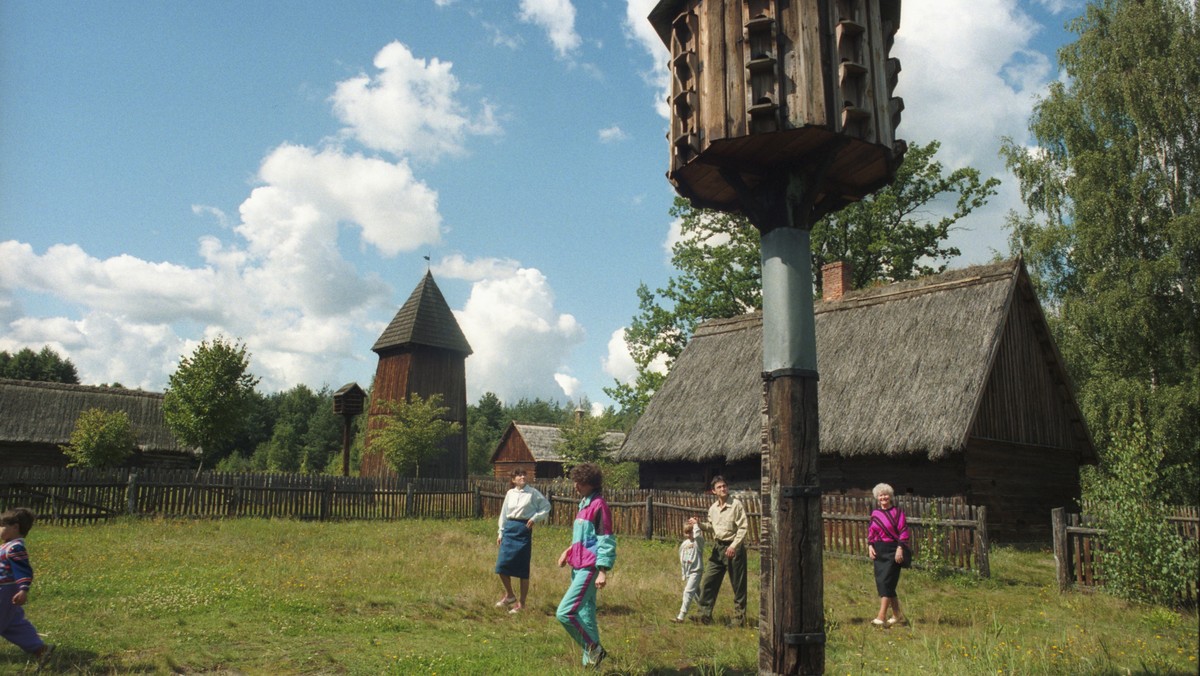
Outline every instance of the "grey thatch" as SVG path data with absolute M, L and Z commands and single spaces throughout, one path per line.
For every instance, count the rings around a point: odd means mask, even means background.
M 850 293 L 838 301 L 820 302 L 815 306 L 819 379 L 818 391 L 821 453 L 847 456 L 923 454 L 933 461 L 965 448 L 1014 298 L 1033 298 L 1027 275 L 1018 259 Z M 762 394 L 762 333 L 761 312 L 735 318 L 710 321 L 700 326 L 615 457 L 642 462 L 738 462 L 761 454 Z M 1071 388 L 1053 343 L 1043 357 L 1066 393 Z M 1084 432 L 1078 444 L 1095 454 L 1073 397 L 1065 406 L 1076 428 Z M 1040 308 L 1030 314 L 1045 326 Z
M 504 445 L 504 439 L 512 434 L 519 434 L 532 455 L 535 462 L 557 462 L 561 463 L 564 459 L 556 450 L 562 436 L 559 426 L 546 424 L 520 423 L 513 421 L 493 453 L 491 462 L 495 463 Z M 626 436 L 623 432 L 605 432 L 604 441 L 609 448 L 614 450 L 620 448 Z
M 69 441 L 79 415 L 86 409 L 97 408 L 108 411 L 123 411 L 128 415 L 137 435 L 138 449 L 144 451 L 190 452 L 181 446 L 165 424 L 162 405 L 163 394 L 133 390 L 55 383 L 0 379 L 0 444 L 66 445 Z
M 420 345 L 445 349 L 467 355 L 471 354 L 472 350 L 454 316 L 433 278 L 431 272 L 427 273 L 378 339 L 371 349 L 377 353 L 410 345 Z

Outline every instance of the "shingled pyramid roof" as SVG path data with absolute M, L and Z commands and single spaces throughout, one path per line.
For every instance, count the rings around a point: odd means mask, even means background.
M 435 281 L 429 271 L 424 277 L 371 349 L 377 353 L 409 345 L 420 345 L 445 349 L 468 355 L 473 352 Z

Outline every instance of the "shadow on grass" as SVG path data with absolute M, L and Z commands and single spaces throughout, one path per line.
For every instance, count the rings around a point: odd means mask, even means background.
M 749 671 L 717 666 L 691 667 L 683 669 L 664 667 L 650 666 L 644 673 L 650 676 L 706 676 L 718 674 L 722 676 L 746 676 L 759 673 L 755 670 Z
M 10 650 L 6 649 L 0 650 L 0 673 L 40 673 L 44 674 L 65 673 L 116 674 L 137 673 L 138 669 L 131 669 L 127 666 L 119 667 L 96 663 L 98 656 L 94 651 L 76 649 L 56 644 L 54 651 L 39 671 L 37 667 L 37 660 L 25 653 L 15 649 Z M 144 673 L 153 673 L 155 668 L 148 665 L 140 671 Z

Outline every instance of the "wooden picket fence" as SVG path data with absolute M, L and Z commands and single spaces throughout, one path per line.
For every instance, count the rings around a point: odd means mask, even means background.
M 404 518 L 497 518 L 509 482 L 488 477 L 459 480 L 404 478 L 339 477 L 304 474 L 251 474 L 182 470 L 95 470 L 52 468 L 0 468 L 0 509 L 21 505 L 35 510 L 42 519 L 65 524 L 88 524 L 124 515 L 211 518 L 255 517 L 312 520 L 388 520 Z M 962 504 L 960 500 L 898 496 L 897 505 L 906 512 L 918 567 L 932 564 L 989 577 L 985 508 Z M 714 498 L 707 494 L 650 490 L 605 490 L 618 535 L 677 541 L 689 517 L 704 517 Z M 824 548 L 833 555 L 867 559 L 866 537 L 873 501 L 869 498 L 828 495 L 822 498 Z M 579 502 L 569 481 L 535 483 L 552 504 L 550 523 L 570 527 Z M 757 493 L 734 493 L 743 503 L 750 523 L 746 546 L 758 548 L 761 540 L 761 499 Z
M 1051 514 L 1053 541 L 1057 579 L 1060 590 L 1075 589 L 1092 590 L 1103 585 L 1103 556 L 1105 549 L 1105 530 L 1099 527 L 1095 516 L 1084 513 L 1068 513 L 1065 508 L 1055 508 Z M 1200 511 L 1195 507 L 1178 506 L 1172 508 L 1167 521 L 1185 542 L 1189 543 L 1195 548 L 1200 548 Z M 1185 588 L 1179 591 L 1181 601 L 1195 605 L 1198 599 L 1196 580 L 1190 580 Z

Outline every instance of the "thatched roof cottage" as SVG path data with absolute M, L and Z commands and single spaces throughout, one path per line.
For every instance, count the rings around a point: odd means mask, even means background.
M 864 494 L 880 480 L 892 484 L 898 493 L 925 496 L 959 496 L 971 504 L 987 506 L 992 537 L 1008 541 L 1039 540 L 1049 529 L 1051 508 L 1072 504 L 1080 497 L 1079 466 L 1096 463 L 1096 453 L 1061 359 L 1023 264 L 1018 259 L 845 294 L 816 303 L 820 430 L 820 480 L 824 493 Z M 762 406 L 762 314 L 757 313 L 709 322 L 699 327 L 616 457 L 640 462 L 642 487 L 698 489 L 712 474 L 723 473 L 735 484 L 756 488 L 760 480 Z M 824 288 L 836 289 L 849 278 L 846 269 L 833 266 Z
M 528 480 L 557 478 L 564 476 L 563 459 L 556 449 L 563 436 L 557 425 L 521 423 L 513 421 L 507 427 L 491 457 L 495 477 L 507 480 L 515 468 L 525 469 Z M 605 432 L 604 441 L 612 449 L 618 449 L 625 440 L 624 432 Z
M 123 411 L 128 415 L 137 435 L 138 452 L 130 458 L 129 466 L 192 467 L 197 463 L 195 452 L 180 445 L 165 424 L 162 407 L 163 394 L 143 391 L 46 382 L 0 379 L 0 467 L 42 466 L 61 467 L 68 465 L 69 459 L 58 447 L 69 443 L 79 415 L 85 410 L 95 408 L 111 411 Z

